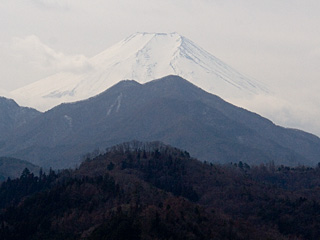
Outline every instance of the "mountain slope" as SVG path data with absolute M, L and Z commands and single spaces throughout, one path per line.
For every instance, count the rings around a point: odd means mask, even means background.
M 247 98 L 254 94 L 265 94 L 269 91 L 262 84 L 241 74 L 209 53 L 199 47 L 188 39 L 176 33 L 167 34 L 149 33 L 136 33 L 114 45 L 103 52 L 89 59 L 91 68 L 84 72 L 78 73 L 62 72 L 49 77 L 22 88 L 13 91 L 12 94 L 19 104 L 26 106 L 30 106 L 40 110 L 47 110 L 54 106 L 64 102 L 72 102 L 89 98 L 102 92 L 123 79 L 135 80 L 142 83 L 169 75 L 178 75 L 209 92 L 216 94 L 225 99 L 234 98 Z
M 320 148 L 320 139 L 313 135 L 297 130 L 286 129 L 275 125 L 270 121 L 256 114 L 234 106 L 213 95 L 206 92 L 178 76 L 169 76 L 142 85 L 134 81 L 122 81 L 98 96 L 79 102 L 60 105 L 43 114 L 25 126 L 20 128 L 16 135 L 9 138 L 0 149 L 0 155 L 11 156 L 28 160 L 40 166 L 59 168 L 74 166 L 80 162 L 80 156 L 97 148 L 104 149 L 109 146 L 134 139 L 145 141 L 159 140 L 189 151 L 194 156 L 210 162 L 236 162 L 241 161 L 253 164 L 264 162 L 274 161 L 278 164 L 295 165 L 301 164 L 314 165 L 319 162 Z
M 3 139 L 7 138 L 9 134 L 13 133 L 14 130 L 19 127 L 27 123 L 33 119 L 41 114 L 41 113 L 37 111 L 34 109 L 24 107 L 20 107 L 14 100 L 5 98 L 4 97 L 0 97 L 0 141 Z M 1 146 L 1 141 L 0 144 Z

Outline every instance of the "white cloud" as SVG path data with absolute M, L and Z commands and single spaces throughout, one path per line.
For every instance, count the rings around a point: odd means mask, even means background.
M 239 103 L 236 105 L 243 107 L 259 114 L 271 120 L 276 124 L 281 126 L 299 129 L 315 134 L 320 136 L 320 122 L 317 120 L 320 119 L 320 110 L 318 106 L 317 106 L 320 101 L 320 97 L 318 97 L 314 94 L 310 94 L 308 98 L 300 99 L 302 98 L 292 99 L 286 98 L 285 96 L 257 95 L 252 99 L 248 100 L 238 99 L 232 101 Z
M 40 40 L 37 36 L 32 35 L 24 38 L 14 38 L 11 47 L 14 54 L 17 59 L 26 64 L 30 65 L 34 68 L 47 70 L 50 72 L 66 71 L 75 73 L 87 71 L 91 69 L 91 66 L 87 58 L 83 55 L 67 55 L 61 52 L 56 51 L 43 43 Z

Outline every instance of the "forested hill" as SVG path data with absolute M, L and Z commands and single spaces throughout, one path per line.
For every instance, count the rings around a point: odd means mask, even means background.
M 206 164 L 191 158 L 187 152 L 157 142 L 151 143 L 130 142 L 112 147 L 104 154 L 89 158 L 76 170 L 66 170 L 56 173 L 52 171 L 35 176 L 26 169 L 19 179 L 7 181 L 2 184 L 0 190 L 0 235 L 4 240 L 19 239 L 144 239 L 280 239 L 317 239 L 320 235 L 320 190 L 320 168 L 274 166 L 273 164 L 253 166 L 241 162 L 224 165 Z

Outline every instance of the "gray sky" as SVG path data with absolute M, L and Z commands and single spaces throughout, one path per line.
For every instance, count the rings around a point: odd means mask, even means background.
M 276 96 L 265 103 L 265 99 L 258 99 L 250 104 L 254 107 L 264 109 L 259 112 L 282 125 L 301 128 L 320 135 L 320 93 L 320 1 L 316 0 L 237 0 L 116 0 L 0 0 L 0 89 L 12 90 L 62 70 L 81 71 L 86 67 L 86 59 L 102 51 L 135 32 L 178 32 L 241 72 L 267 84 L 275 91 Z

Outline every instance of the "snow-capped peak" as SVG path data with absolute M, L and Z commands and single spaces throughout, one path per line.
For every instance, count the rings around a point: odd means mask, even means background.
M 12 94 L 19 104 L 29 106 L 41 110 L 46 110 L 63 102 L 70 102 L 85 99 L 97 95 L 118 82 L 127 79 L 132 79 L 142 83 L 169 75 L 178 75 L 209 92 L 216 94 L 223 98 L 238 97 L 242 98 L 253 94 L 266 93 L 267 89 L 260 83 L 244 76 L 198 46 L 190 40 L 176 33 L 147 33 L 143 32 L 134 34 L 117 43 L 111 47 L 90 59 L 89 62 L 92 67 L 90 71 L 83 73 L 68 73 L 62 72 L 49 77 L 12 92 Z

